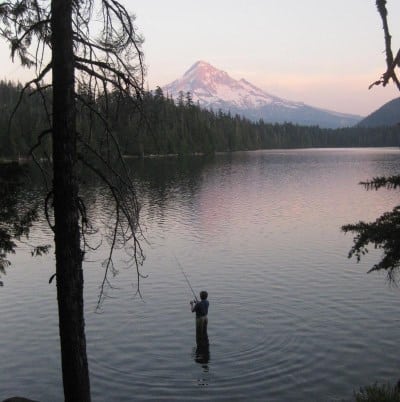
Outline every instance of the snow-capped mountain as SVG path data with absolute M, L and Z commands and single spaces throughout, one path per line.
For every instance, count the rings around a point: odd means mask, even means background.
M 162 88 L 164 92 L 176 100 L 182 91 L 184 95 L 190 91 L 194 103 L 198 102 L 201 107 L 216 110 L 230 111 L 233 115 L 237 113 L 253 120 L 262 119 L 266 122 L 274 122 L 278 123 L 289 122 L 306 125 L 316 125 L 333 128 L 351 126 L 360 121 L 362 117 L 329 111 L 309 106 L 303 103 L 286 100 L 263 91 L 244 79 L 236 80 L 229 76 L 226 72 L 219 70 L 208 63 L 203 61 L 198 61 L 180 78 Z

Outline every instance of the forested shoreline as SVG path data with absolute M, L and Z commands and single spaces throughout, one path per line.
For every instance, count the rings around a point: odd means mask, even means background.
M 359 127 L 336 129 L 324 129 L 317 126 L 301 126 L 291 123 L 273 124 L 260 121 L 255 123 L 238 115 L 217 111 L 204 110 L 194 103 L 189 93 L 181 95 L 177 102 L 164 95 L 161 89 L 157 88 L 154 92 L 145 92 L 141 101 L 135 104 L 111 93 L 106 95 L 108 102 L 114 110 L 113 117 L 108 123 L 112 129 L 124 155 L 135 156 L 202 153 L 207 154 L 230 151 L 283 148 L 342 147 L 379 147 L 400 145 L 400 127 L 365 128 Z M 0 157 L 5 158 L 26 157 L 31 148 L 40 141 L 42 152 L 50 154 L 50 140 L 44 135 L 40 136 L 51 116 L 46 114 L 43 108 L 43 98 L 49 95 L 28 90 L 20 100 L 22 85 L 2 80 L 0 84 Z M 100 98 L 92 101 L 92 113 L 81 112 L 78 105 L 78 127 L 88 129 L 92 132 L 91 141 L 100 149 L 102 144 L 96 144 L 96 130 L 100 130 L 101 125 L 96 122 L 96 111 L 101 112 L 104 102 Z M 81 87 L 78 91 L 80 99 L 85 99 L 85 90 Z

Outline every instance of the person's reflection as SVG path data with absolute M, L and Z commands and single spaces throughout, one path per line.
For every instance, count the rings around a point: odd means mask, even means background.
M 195 352 L 195 361 L 203 366 L 203 368 L 207 370 L 208 372 L 208 365 L 210 358 L 210 352 L 209 345 L 208 343 L 206 344 L 197 344 L 197 346 Z
M 201 372 L 197 374 L 200 376 L 197 380 L 197 384 L 202 387 L 205 387 L 209 385 L 209 363 L 210 357 L 209 344 L 205 345 L 199 345 L 195 348 L 193 348 L 193 356 L 195 363 L 201 365 Z

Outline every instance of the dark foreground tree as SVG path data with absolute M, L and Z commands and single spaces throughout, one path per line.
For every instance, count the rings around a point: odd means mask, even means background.
M 373 222 L 359 222 L 355 224 L 349 224 L 342 227 L 342 231 L 355 233 L 354 242 L 353 246 L 350 251 L 349 257 L 355 256 L 359 262 L 361 257 L 368 252 L 368 246 L 372 244 L 376 248 L 383 250 L 383 255 L 380 261 L 371 268 L 369 272 L 385 269 L 388 275 L 388 279 L 392 281 L 396 280 L 396 275 L 397 269 L 400 265 L 400 206 L 396 206 L 392 211 L 384 213 Z M 393 176 L 391 177 L 377 177 L 370 181 L 361 183 L 368 189 L 373 189 L 377 190 L 381 188 L 395 189 L 400 186 L 400 176 Z
M 383 269 L 387 271 L 389 280 L 394 280 L 397 270 L 400 266 L 400 204 L 390 212 L 385 213 L 373 222 L 360 222 L 356 224 L 343 225 L 342 229 L 345 233 L 350 232 L 355 233 L 354 242 L 353 246 L 350 251 L 349 257 L 356 256 L 359 261 L 364 254 L 368 252 L 368 246 L 372 244 L 376 248 L 383 250 L 383 256 L 380 262 L 374 265 L 369 272 Z M 386 65 L 386 70 L 380 79 L 371 84 L 370 89 L 375 85 L 381 85 L 385 86 L 392 81 L 400 91 L 400 82 L 397 76 L 397 71 L 400 66 L 400 48 L 397 52 L 395 57 L 392 53 L 391 36 L 387 19 L 388 13 L 386 5 L 386 0 L 376 0 L 377 9 L 382 21 L 385 41 Z M 378 177 L 366 182 L 360 183 L 368 190 L 372 189 L 377 190 L 381 188 L 396 189 L 400 186 L 400 175 L 389 177 Z
M 112 234 L 110 254 L 106 264 L 106 274 L 112 267 L 113 250 L 118 240 L 131 243 L 133 263 L 137 269 L 143 258 L 137 235 L 139 210 L 133 185 L 110 127 L 108 115 L 117 111 L 109 108 L 109 97 L 128 99 L 132 102 L 132 109 L 139 109 L 143 80 L 143 69 L 140 37 L 136 33 L 132 17 L 117 0 L 11 0 L 0 3 L 1 35 L 9 42 L 12 57 L 18 57 L 23 65 L 34 69 L 35 78 L 26 84 L 20 96 L 31 86 L 42 96 L 44 108 L 48 115 L 48 128 L 39 134 L 37 144 L 32 150 L 32 155 L 40 166 L 49 189 L 45 202 L 45 212 L 49 223 L 54 232 L 57 291 L 62 368 L 65 400 L 71 402 L 90 402 L 90 388 L 84 325 L 82 261 L 87 244 L 85 235 L 89 226 L 84 203 L 79 192 L 79 163 L 95 172 L 103 181 L 109 190 L 115 203 L 115 224 Z M 50 175 L 40 163 L 44 156 L 40 146 L 49 137 L 52 142 L 52 154 L 48 157 L 52 167 Z M 98 27 L 98 15 L 102 15 L 102 24 L 95 37 L 90 30 Z M 81 116 L 85 116 L 85 121 L 77 131 L 77 112 Z M 103 134 L 92 141 L 93 126 Z M 51 82 L 45 81 L 51 71 Z M 97 23 L 91 23 L 93 15 Z M 47 95 L 51 91 L 50 101 Z

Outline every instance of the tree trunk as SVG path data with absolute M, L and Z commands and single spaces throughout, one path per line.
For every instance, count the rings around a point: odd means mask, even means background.
M 78 194 L 78 185 L 75 172 L 77 155 L 76 142 L 76 116 L 74 90 L 74 63 L 72 21 L 72 0 L 52 0 L 51 7 L 51 15 L 53 80 L 53 185 L 55 228 L 55 243 L 57 286 L 57 296 L 58 302 L 62 368 L 65 402 L 90 402 L 90 388 L 84 326 L 82 254 L 80 243 Z

